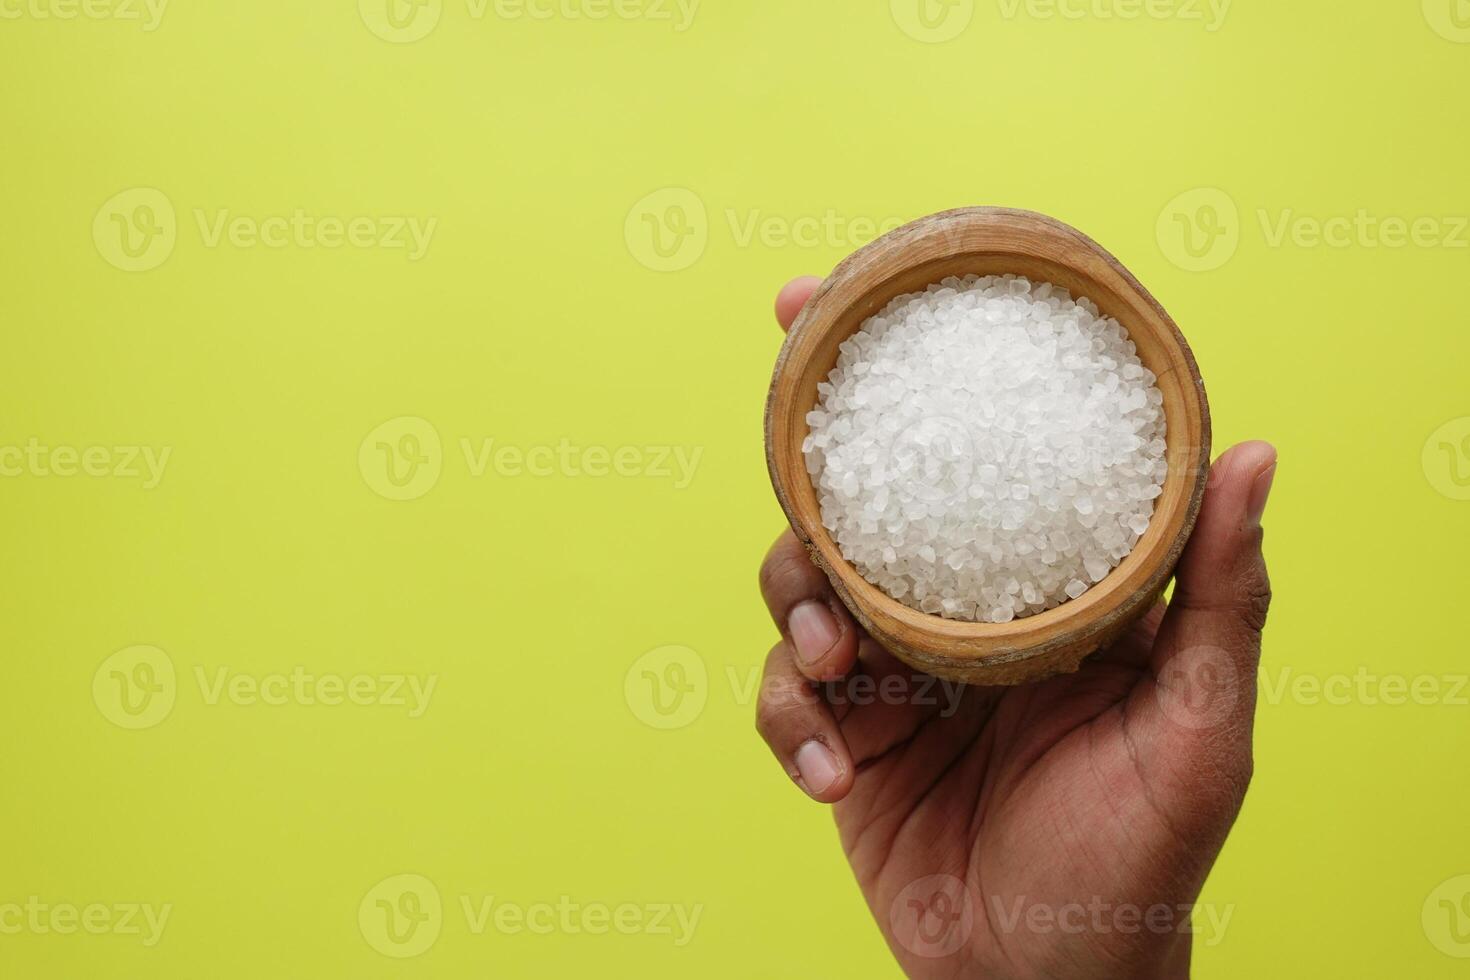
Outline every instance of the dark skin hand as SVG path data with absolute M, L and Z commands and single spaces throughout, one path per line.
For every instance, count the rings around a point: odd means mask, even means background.
M 1273 447 L 1251 441 L 1231 448 L 1212 467 L 1199 520 L 1178 567 L 1168 608 L 1161 602 L 1118 643 L 1088 659 L 1077 673 L 1015 688 L 945 687 L 904 665 L 861 631 L 790 530 L 777 539 L 761 568 L 761 590 L 782 637 L 767 659 L 756 726 L 789 776 L 810 798 L 833 807 L 842 846 L 875 918 L 900 965 L 911 977 L 1123 978 L 1188 976 L 1191 951 L 1187 917 L 1241 807 L 1251 776 L 1257 664 L 1271 594 L 1262 552 L 1261 521 L 1277 463 Z M 775 306 L 782 329 L 788 328 L 820 280 L 804 277 L 785 286 Z

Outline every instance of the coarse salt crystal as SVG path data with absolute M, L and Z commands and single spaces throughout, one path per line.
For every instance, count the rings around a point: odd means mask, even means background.
M 803 449 L 820 498 L 823 523 L 864 578 L 906 604 L 931 614 L 1000 623 L 1055 607 L 1103 580 L 1146 530 L 1165 477 L 1166 430 L 1162 395 L 1121 325 L 1058 286 L 1019 278 L 967 276 L 932 285 L 923 292 L 897 297 L 841 345 L 836 365 L 819 387 Z

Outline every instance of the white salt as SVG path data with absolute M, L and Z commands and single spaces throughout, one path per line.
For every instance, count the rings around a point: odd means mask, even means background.
M 1079 597 L 1122 562 L 1147 527 L 1166 475 L 1163 397 L 1121 325 L 1058 286 L 1013 276 L 953 278 L 897 298 L 842 344 L 836 366 L 819 390 L 803 449 L 820 498 L 823 521 L 848 561 L 869 581 L 912 608 L 953 619 L 1008 622 Z

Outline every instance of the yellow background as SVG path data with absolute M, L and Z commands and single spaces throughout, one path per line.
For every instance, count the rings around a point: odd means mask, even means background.
M 850 229 L 977 202 L 1034 208 L 1075 224 L 1114 251 L 1169 308 L 1193 343 L 1210 389 L 1217 447 L 1259 436 L 1281 447 L 1267 540 L 1276 596 L 1263 668 L 1269 677 L 1463 676 L 1466 501 L 1453 498 L 1453 458 L 1425 440 L 1469 412 L 1466 247 L 1272 244 L 1265 228 L 1283 215 L 1453 218 L 1465 214 L 1470 56 L 1444 4 L 1237 0 L 1216 30 L 1184 17 L 1067 17 L 980 0 L 953 40 L 929 44 L 889 0 L 702 3 L 687 31 L 664 19 L 472 16 L 464 0 L 446 0 L 434 29 L 412 44 L 379 38 L 353 0 L 174 3 L 153 32 L 121 19 L 37 17 L 52 0 L 7 0 L 0 26 L 0 366 L 0 445 L 171 447 L 163 481 L 24 473 L 1 479 L 0 684 L 0 902 L 172 904 L 159 944 L 124 935 L 0 934 L 4 977 L 891 976 L 897 972 L 847 870 L 826 812 L 801 798 L 756 739 L 747 684 L 775 636 L 755 591 L 757 561 L 782 523 L 763 466 L 759 413 L 778 339 L 769 302 L 787 276 L 826 271 L 857 244 Z M 1234 911 L 1222 942 L 1196 945 L 1198 976 L 1459 976 L 1470 944 L 1435 943 L 1420 914 L 1440 883 L 1470 872 L 1465 765 L 1470 713 L 1460 704 L 1317 703 L 1290 695 L 1262 701 L 1254 788 L 1202 900 Z M 670 935 L 472 934 L 458 905 L 464 895 L 502 901 L 703 905 L 694 940 L 678 948 Z M 413 262 L 400 249 L 208 246 L 194 214 L 435 217 L 429 252 Z M 266 676 L 301 666 L 315 675 L 437 674 L 437 688 L 422 718 L 391 706 L 207 703 L 195 670 Z M 659 476 L 470 475 L 460 444 L 697 447 L 703 454 L 687 488 Z M 442 933 L 417 959 L 380 956 L 358 927 L 359 904 L 381 880 L 422 874 L 443 896 Z M 135 644 L 160 648 L 178 671 L 172 711 L 152 728 L 115 726 L 91 692 L 99 664 Z M 156 269 L 122 272 L 91 233 L 105 201 L 137 187 L 161 190 L 176 212 L 176 246 Z M 438 483 L 408 502 L 378 495 L 358 448 L 378 425 L 422 417 L 442 439 Z M 1199 273 L 1171 261 L 1169 203 L 1195 189 L 1220 189 L 1238 210 L 1228 262 Z M 635 661 L 663 647 L 706 673 L 679 728 L 653 727 Z M 652 221 L 695 231 L 680 270 L 655 272 L 639 202 L 668 187 L 689 190 L 706 216 L 653 199 Z M 782 244 L 779 232 L 831 213 L 841 230 Z M 757 215 L 776 236 L 745 236 Z

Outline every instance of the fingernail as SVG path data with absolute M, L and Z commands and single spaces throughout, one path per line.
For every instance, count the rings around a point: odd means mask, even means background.
M 787 623 L 796 649 L 795 654 L 803 666 L 810 666 L 820 661 L 839 639 L 839 629 L 831 611 L 822 603 L 810 600 L 797 605 L 791 612 Z
M 832 752 L 822 742 L 812 739 L 801 745 L 794 758 L 802 781 L 810 795 L 817 796 L 829 789 L 839 778 L 840 773 L 837 761 Z
M 1277 468 L 1277 463 L 1273 462 L 1268 468 L 1257 476 L 1253 485 L 1248 505 L 1248 524 L 1253 527 L 1260 525 L 1272 487 Z

